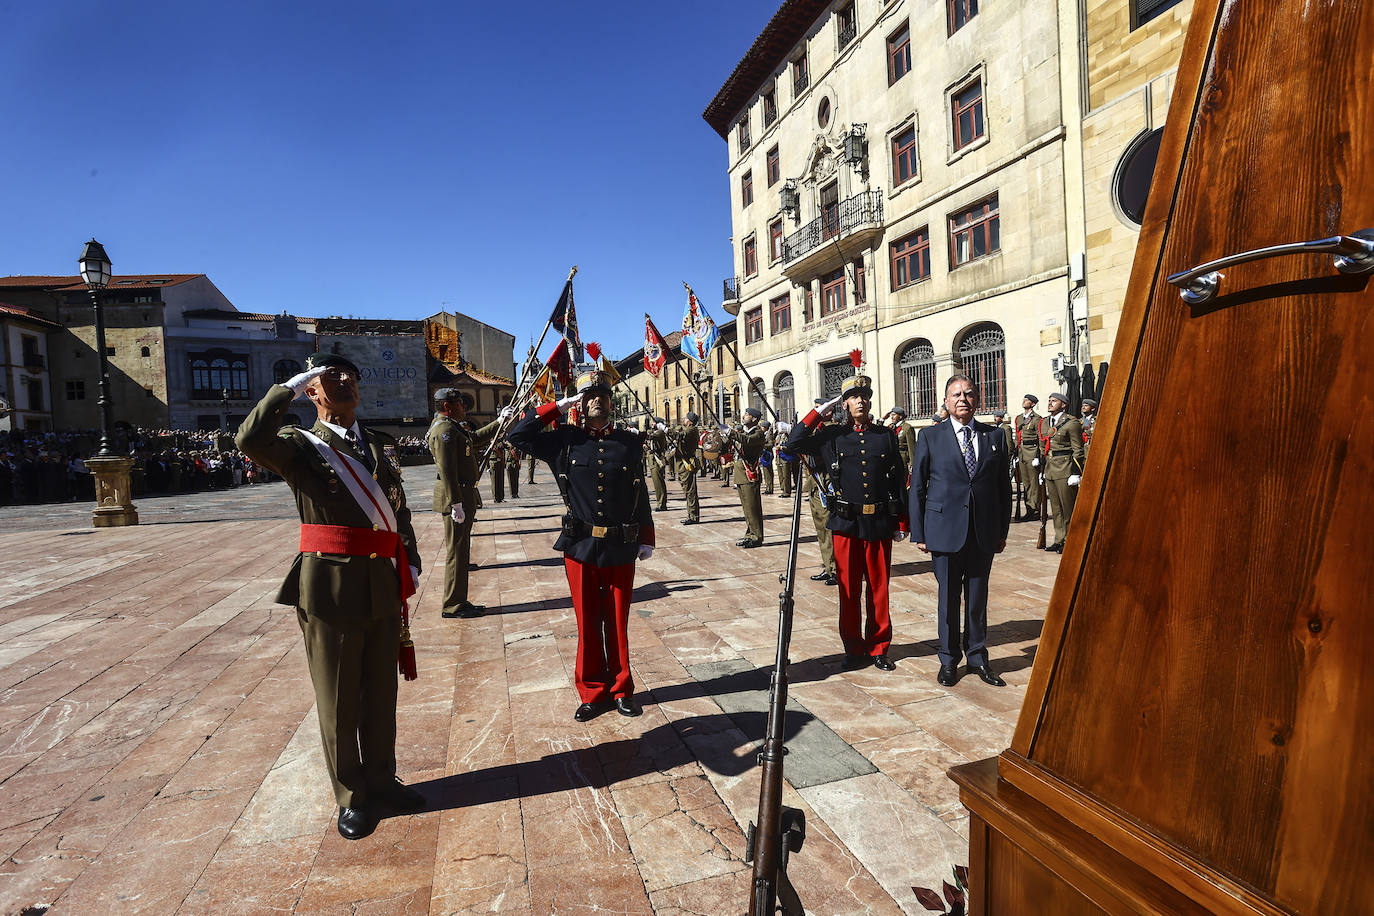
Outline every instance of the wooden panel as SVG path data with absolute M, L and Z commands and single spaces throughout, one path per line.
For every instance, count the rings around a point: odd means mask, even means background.
M 1182 161 L 1175 188 L 1163 171 L 1151 198 L 1104 410 L 1109 447 L 1104 450 L 1100 420 L 1079 511 L 1069 543 L 1014 747 L 1038 766 L 1294 912 L 1356 912 L 1374 897 L 1374 796 L 1366 736 L 1374 732 L 1374 618 L 1366 592 L 1374 572 L 1374 295 L 1365 279 L 1336 276 L 1327 257 L 1303 256 L 1257 262 L 1228 269 L 1219 300 L 1189 309 L 1162 276 L 1228 253 L 1374 227 L 1374 4 L 1301 0 L 1199 2 L 1174 106 L 1175 119 L 1192 112 L 1191 124 L 1168 126 L 1160 168 Z
M 1053 913 L 1057 916 L 1099 916 L 1103 911 L 1003 836 L 994 832 L 989 835 L 988 854 L 988 871 L 987 916 L 1022 916 L 1033 913 Z

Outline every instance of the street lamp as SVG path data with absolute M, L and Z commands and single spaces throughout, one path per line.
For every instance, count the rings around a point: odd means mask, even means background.
M 98 291 L 106 287 L 112 277 L 112 265 L 102 245 L 92 238 L 85 246 L 79 260 L 81 277 L 87 286 L 93 307 L 99 370 L 98 387 L 98 403 L 100 418 L 100 445 L 97 457 L 104 458 L 113 456 L 109 435 L 111 408 L 108 381 L 109 374 L 102 307 Z
M 131 501 L 131 469 L 134 461 L 129 457 L 116 454 L 111 447 L 110 436 L 111 418 L 111 401 L 109 389 L 109 369 L 106 346 L 103 310 L 98 291 L 108 286 L 112 276 L 112 265 L 103 247 L 94 238 L 85 245 L 79 260 L 80 274 L 88 289 L 93 308 L 99 373 L 98 384 L 98 403 L 100 419 L 100 442 L 97 454 L 85 462 L 95 479 L 96 506 L 93 512 L 93 526 L 98 527 L 114 527 L 138 525 L 138 515 Z
M 229 408 L 229 401 L 230 393 L 228 387 L 223 387 L 221 391 L 222 407 L 222 431 L 228 432 L 228 421 L 227 417 Z

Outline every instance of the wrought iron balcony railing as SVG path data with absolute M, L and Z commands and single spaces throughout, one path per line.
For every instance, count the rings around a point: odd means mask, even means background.
M 883 219 L 883 198 L 881 188 L 862 193 L 841 202 L 833 211 L 813 220 L 785 238 L 783 245 L 783 262 L 787 263 L 803 256 L 832 238 L 845 236 L 858 229 L 881 224 Z
M 841 50 L 848 46 L 856 36 L 857 30 L 856 23 L 851 22 L 842 24 L 841 25 L 838 32 L 838 45 Z
M 740 281 L 738 277 L 729 277 L 724 280 L 723 289 L 723 298 L 726 302 L 739 300 L 740 296 Z

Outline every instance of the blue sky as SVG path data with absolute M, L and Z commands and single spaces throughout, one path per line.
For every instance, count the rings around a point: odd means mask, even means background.
M 0 2 L 0 104 L 8 127 L 0 155 L 5 219 L 0 231 L 0 274 L 74 274 L 81 245 L 93 235 L 106 246 L 117 273 L 206 273 L 241 311 L 418 319 L 441 308 L 462 312 L 517 334 L 517 355 L 543 327 L 570 266 L 579 264 L 576 295 L 583 335 L 619 357 L 640 346 L 646 309 L 666 334 L 681 319 L 686 279 L 720 321 L 720 280 L 732 272 L 726 147 L 700 114 L 777 7 L 779 0 L 695 0 L 686 4 L 546 2 L 499 4 L 401 2 L 91 2 Z

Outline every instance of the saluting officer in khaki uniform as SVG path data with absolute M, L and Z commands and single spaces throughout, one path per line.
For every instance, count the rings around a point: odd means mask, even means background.
M 473 404 L 472 397 L 453 388 L 441 388 L 435 392 L 436 414 L 428 433 L 428 444 L 435 461 L 436 480 L 433 492 L 432 510 L 443 515 L 446 547 L 445 580 L 442 616 L 446 618 L 482 616 L 483 608 L 468 600 L 471 531 L 479 501 L 477 487 L 480 450 L 499 429 L 499 419 L 470 434 L 459 423 Z
M 421 562 L 398 469 L 385 453 L 393 438 L 359 426 L 355 418 L 360 372 L 350 360 L 335 354 L 315 354 L 307 360 L 307 369 L 281 385 L 272 386 L 242 424 L 235 438 L 240 451 L 285 479 L 294 494 L 301 522 L 300 549 L 275 601 L 296 607 L 316 700 L 325 759 L 339 808 L 337 829 L 347 840 L 367 836 L 375 826 L 382 805 L 413 811 L 425 805 L 422 795 L 397 781 L 395 751 L 398 660 L 403 642 L 409 648 L 409 631 L 403 632 L 403 601 L 412 593 Z M 315 404 L 318 420 L 309 430 L 282 426 L 290 403 L 303 394 Z
M 1079 420 L 1066 413 L 1067 397 L 1061 393 L 1051 394 L 1048 400 L 1050 415 L 1041 421 L 1041 438 L 1046 456 L 1045 473 L 1047 494 L 1054 523 L 1054 542 L 1046 550 L 1061 554 L 1075 504 L 1082 471 L 1084 455 L 1082 426 Z
M 735 442 L 736 456 L 733 465 L 733 480 L 737 488 L 747 528 L 745 538 L 737 542 L 736 546 L 752 549 L 763 545 L 763 517 L 760 488 L 761 482 L 761 472 L 759 458 L 766 446 L 767 433 L 760 426 L 761 411 L 754 407 L 747 407 L 744 412 L 743 425 L 730 434 Z
M 670 455 L 674 462 L 679 480 L 682 486 L 687 506 L 687 518 L 681 523 L 685 525 L 696 524 L 700 522 L 700 511 L 697 482 L 699 439 L 697 424 L 699 417 L 695 412 L 688 412 L 679 436 L 672 444 Z
M 1014 425 L 1016 445 L 1015 454 L 1019 463 L 1019 475 L 1028 511 L 1022 517 L 1023 521 L 1038 520 L 1040 508 L 1038 479 L 1041 454 L 1041 444 L 1039 426 L 1041 418 L 1035 410 L 1039 398 L 1032 394 L 1026 394 L 1023 398 L 1021 413 L 1017 414 Z

